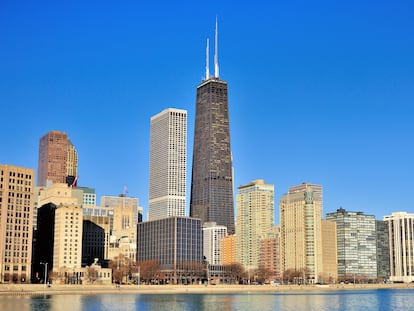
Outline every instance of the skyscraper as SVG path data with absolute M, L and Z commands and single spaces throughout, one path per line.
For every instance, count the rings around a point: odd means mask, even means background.
M 0 283 L 25 283 L 30 282 L 32 257 L 32 236 L 34 196 L 34 170 L 17 166 L 7 165 L 0 164 Z
M 219 79 L 217 39 L 217 22 L 216 24 L 215 72 L 214 77 L 210 77 L 208 62 L 208 40 L 207 42 L 206 65 L 206 77 L 197 88 L 196 103 L 196 111 L 194 137 L 191 190 L 190 216 L 201 219 L 202 223 L 211 222 L 226 226 L 229 234 L 234 234 L 235 230 L 234 221 L 233 180 L 232 160 L 230 144 L 230 137 L 228 103 L 228 87 L 227 82 Z
M 396 212 L 388 216 L 384 216 L 383 220 L 387 223 L 389 234 L 390 280 L 396 282 L 400 282 L 409 283 L 414 282 L 414 239 L 413 235 L 414 231 L 414 214 L 405 212 Z
M 337 226 L 337 236 L 338 278 L 343 281 L 357 279 L 369 279 L 373 280 L 377 278 L 377 255 L 376 250 L 377 246 L 376 237 L 376 221 L 374 215 L 366 215 L 362 212 L 355 212 L 347 211 L 341 207 L 335 212 L 326 214 L 326 219 L 335 222 Z
M 318 282 L 320 275 L 323 271 L 322 262 L 323 262 L 322 251 L 322 186 L 308 183 L 302 183 L 301 185 L 290 187 L 288 193 L 283 195 L 280 200 L 280 216 L 281 238 L 282 260 L 282 270 L 283 274 L 287 270 L 293 270 L 302 274 L 303 281 L 307 283 L 313 283 Z
M 242 264 L 246 269 L 257 269 L 259 266 L 259 256 L 260 238 L 270 233 L 274 230 L 274 185 L 270 184 L 265 184 L 264 180 L 255 180 L 248 184 L 238 187 L 238 191 L 236 202 L 237 217 L 236 226 L 237 252 L 237 256 L 238 262 Z
M 222 264 L 222 256 L 221 251 L 222 243 L 221 245 L 222 240 L 227 234 L 227 227 L 223 226 L 218 226 L 213 221 L 209 223 L 205 223 L 202 228 L 203 232 L 203 255 L 207 261 L 211 265 L 218 265 Z
M 78 156 L 75 148 L 69 139 L 67 134 L 59 131 L 51 131 L 44 135 L 40 140 L 39 146 L 38 169 L 38 175 L 37 186 L 46 186 L 51 183 L 67 183 L 69 179 L 71 183 L 76 182 L 78 163 Z
M 171 108 L 169 108 L 152 117 L 150 131 L 150 169 L 149 192 L 149 220 L 154 220 L 172 216 L 185 216 L 186 198 L 186 173 L 187 141 L 187 111 Z

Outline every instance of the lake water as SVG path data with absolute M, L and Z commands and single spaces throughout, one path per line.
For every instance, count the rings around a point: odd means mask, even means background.
M 126 294 L 70 295 L 32 296 L 0 296 L 0 311 L 72 311 L 95 310 L 99 311 L 132 310 L 166 310 L 170 311 L 201 310 L 215 311 L 226 310 L 258 310 L 262 311 L 271 310 L 313 310 L 317 311 L 330 310 L 414 310 L 414 289 L 381 289 L 379 290 L 347 291 L 332 291 L 296 293 L 248 294 L 141 294 L 134 295 Z

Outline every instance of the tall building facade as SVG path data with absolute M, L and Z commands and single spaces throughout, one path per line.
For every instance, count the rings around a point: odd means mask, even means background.
M 268 280 L 280 280 L 280 228 L 276 227 L 272 232 L 265 235 L 260 238 L 259 265 L 259 270 L 266 272 Z
M 59 131 L 51 131 L 44 135 L 40 140 L 39 146 L 38 167 L 38 173 L 37 186 L 46 186 L 52 183 L 65 183 L 70 179 L 72 183 L 76 183 L 76 179 L 78 166 L 78 156 L 75 148 L 69 139 L 67 134 Z
M 207 51 L 206 78 L 197 88 L 196 101 L 196 109 L 193 152 L 190 211 L 190 216 L 201 219 L 202 223 L 211 222 L 226 226 L 229 234 L 234 234 L 235 230 L 234 220 L 233 177 L 232 158 L 230 144 L 230 134 L 228 100 L 228 83 L 220 79 L 218 73 L 217 30 L 216 26 L 215 73 L 214 77 L 210 77 L 208 66 L 208 47 Z
M 369 279 L 373 280 L 377 278 L 377 255 L 376 251 L 377 247 L 376 238 L 376 223 L 375 216 L 371 215 L 366 215 L 361 212 L 351 212 L 341 208 L 335 212 L 326 214 L 326 219 L 335 222 L 337 226 L 338 263 L 338 278 L 344 280 L 356 280 L 360 279 L 364 280 Z
M 237 258 L 236 243 L 237 243 L 236 239 L 236 235 L 228 235 L 224 237 L 223 238 L 221 242 L 221 261 L 223 265 L 228 265 L 232 264 L 237 263 Z
M 322 265 L 322 230 L 321 226 L 322 218 L 322 186 L 305 182 L 300 185 L 289 188 L 288 193 L 283 195 L 280 200 L 280 218 L 281 238 L 282 260 L 282 272 L 289 270 L 294 270 L 302 273 L 305 283 L 311 283 L 318 282 L 320 274 L 323 270 Z
M 402 282 L 409 283 L 414 282 L 414 214 L 403 212 L 397 212 L 383 218 L 383 220 L 388 224 L 389 238 L 389 246 L 390 254 L 389 252 L 390 264 L 390 280 L 396 282 Z
M 218 265 L 222 264 L 221 244 L 222 240 L 227 234 L 227 227 L 223 226 L 220 226 L 213 222 L 204 223 L 202 230 L 203 230 L 203 255 L 209 264 L 214 265 Z
M 320 274 L 320 283 L 336 283 L 338 276 L 338 268 L 337 245 L 337 236 L 336 223 L 332 221 L 322 220 L 322 271 Z
M 80 268 L 81 268 L 83 220 L 81 204 L 78 202 L 78 198 L 74 197 L 72 193 L 73 189 L 65 183 L 54 183 L 49 186 L 39 190 L 37 223 L 36 238 L 34 250 L 33 266 L 35 270 L 35 275 L 31 275 L 34 282 L 39 282 L 38 275 L 43 277 L 42 272 L 47 267 L 47 272 L 52 271 L 55 276 L 55 280 L 69 278 L 69 274 L 72 281 L 80 282 Z M 43 266 L 46 262 L 47 266 Z
M 390 251 L 389 228 L 387 222 L 381 220 L 377 220 L 376 223 L 377 259 L 377 272 L 378 278 L 384 281 L 388 280 L 390 276 Z
M 236 200 L 236 211 L 237 215 L 236 220 L 237 257 L 239 263 L 243 265 L 246 269 L 257 269 L 259 265 L 259 254 L 260 238 L 265 235 L 272 232 L 274 228 L 274 185 L 267 184 L 262 180 L 255 180 L 248 184 L 238 187 L 238 192 Z
M 195 283 L 196 279 L 200 280 L 200 272 L 202 273 L 205 268 L 202 257 L 202 230 L 200 220 L 187 217 L 171 216 L 173 217 L 139 223 L 137 227 L 137 262 L 143 262 L 153 260 L 157 260 L 165 281 L 171 284 L 182 283 Z M 186 278 L 192 278 L 190 281 Z
M 34 170 L 17 166 L 0 164 L 0 283 L 26 283 L 30 281 L 31 274 L 32 252 L 33 216 L 34 198 Z
M 173 108 L 169 108 L 152 117 L 150 131 L 150 169 L 149 192 L 149 220 L 154 220 L 172 216 L 184 216 L 186 205 L 186 192 L 187 138 L 187 111 Z

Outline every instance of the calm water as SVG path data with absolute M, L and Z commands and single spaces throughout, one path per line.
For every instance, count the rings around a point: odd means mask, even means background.
M 51 310 L 55 311 L 108 310 L 167 310 L 171 311 L 200 310 L 259 310 L 263 311 L 270 310 L 353 310 L 414 310 L 414 289 L 382 289 L 381 290 L 347 291 L 302 293 L 248 294 L 187 294 L 137 295 L 121 294 L 99 295 L 58 295 L 33 297 L 25 296 L 0 296 L 0 311 L 30 311 Z

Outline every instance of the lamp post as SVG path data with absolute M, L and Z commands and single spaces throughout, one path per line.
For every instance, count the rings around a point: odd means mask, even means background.
M 47 268 L 48 264 L 47 262 L 45 263 L 41 262 L 39 263 L 45 266 L 44 277 L 44 284 L 46 288 L 47 280 Z

